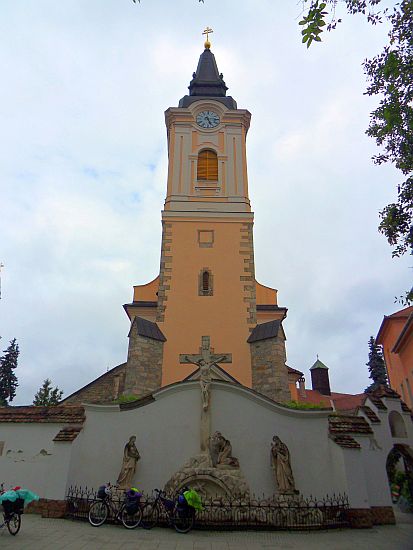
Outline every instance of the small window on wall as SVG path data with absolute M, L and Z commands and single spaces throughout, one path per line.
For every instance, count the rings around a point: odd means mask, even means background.
M 199 296 L 213 296 L 213 278 L 212 274 L 208 268 L 203 268 L 199 275 Z
M 197 171 L 197 180 L 206 181 L 218 181 L 218 160 L 216 152 L 212 150 L 207 149 L 199 152 L 198 156 Z

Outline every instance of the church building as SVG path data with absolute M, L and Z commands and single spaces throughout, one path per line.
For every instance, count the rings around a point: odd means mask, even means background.
M 130 445 L 134 447 L 135 470 L 129 467 L 127 482 L 149 494 L 156 486 L 174 493 L 186 486 L 196 488 L 203 498 L 235 499 L 250 503 L 255 495 L 264 495 L 266 506 L 276 510 L 261 521 L 264 527 L 287 528 L 294 509 L 294 525 L 332 527 L 345 517 L 336 506 L 303 517 L 304 502 L 342 494 L 346 523 L 356 528 L 395 522 L 387 474 L 390 461 L 394 467 L 403 459 L 406 472 L 413 471 L 413 425 L 411 412 L 395 391 L 382 387 L 370 394 L 347 395 L 331 391 L 327 366 L 318 359 L 311 368 L 312 390 L 306 389 L 303 373 L 286 365 L 284 322 L 288 310 L 278 304 L 277 290 L 261 285 L 255 278 L 252 211 L 249 198 L 246 144 L 251 115 L 230 96 L 211 49 L 208 38 L 189 86 L 189 93 L 165 111 L 168 149 L 168 172 L 162 222 L 162 235 L 159 276 L 147 284 L 134 286 L 132 301 L 123 306 L 129 319 L 127 360 L 72 394 L 55 407 L 0 407 L 0 472 L 5 486 L 26 485 L 42 497 L 43 515 L 66 515 L 70 487 L 99 487 L 103 482 L 127 479 L 122 463 Z
M 291 401 L 285 350 L 285 336 L 282 324 L 288 310 L 277 303 L 277 290 L 262 285 L 255 280 L 253 236 L 253 214 L 249 200 L 246 143 L 251 116 L 248 110 L 238 108 L 235 100 L 227 94 L 227 88 L 207 40 L 189 87 L 189 94 L 180 99 L 178 107 L 171 107 L 165 112 L 168 146 L 168 171 L 166 195 L 162 217 L 162 239 L 159 277 L 146 284 L 134 287 L 132 302 L 123 306 L 131 322 L 127 362 L 65 399 L 65 403 L 88 401 L 108 402 L 122 395 L 140 397 L 169 384 L 184 380 L 194 371 L 193 365 L 180 363 L 180 355 L 198 353 L 203 335 L 208 335 L 212 347 L 219 356 L 221 352 L 232 354 L 231 362 L 226 359 L 224 378 L 232 379 L 279 402 Z

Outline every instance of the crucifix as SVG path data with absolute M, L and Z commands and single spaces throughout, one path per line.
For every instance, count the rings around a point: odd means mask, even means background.
M 207 452 L 211 430 L 210 399 L 210 385 L 212 380 L 211 371 L 212 366 L 219 363 L 232 363 L 232 354 L 228 353 L 214 354 L 213 350 L 210 346 L 210 336 L 202 336 L 201 341 L 200 353 L 191 355 L 185 354 L 180 354 L 180 363 L 183 364 L 191 363 L 199 367 L 200 375 L 199 379 L 201 392 L 202 409 L 201 410 L 201 452 Z
M 205 48 L 210 48 L 210 43 L 208 37 L 209 34 L 215 32 L 212 29 L 207 26 L 205 30 L 204 30 L 202 34 L 205 35 L 206 35 Z

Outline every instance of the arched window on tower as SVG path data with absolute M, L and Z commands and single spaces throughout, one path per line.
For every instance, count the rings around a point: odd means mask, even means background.
M 200 296 L 213 296 L 213 276 L 211 272 L 208 268 L 203 268 L 199 274 L 199 284 L 198 288 Z
M 208 149 L 201 150 L 198 155 L 197 172 L 197 181 L 218 181 L 218 160 L 216 152 L 212 150 Z

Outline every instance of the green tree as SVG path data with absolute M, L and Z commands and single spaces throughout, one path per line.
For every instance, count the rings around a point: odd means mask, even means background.
M 63 393 L 58 387 L 52 388 L 52 384 L 50 379 L 46 378 L 43 383 L 41 387 L 35 395 L 33 405 L 38 406 L 53 406 L 58 405 L 62 397 Z
M 395 3 L 392 9 L 386 8 L 381 11 L 375 11 L 382 0 L 342 0 L 346 5 L 349 14 L 363 13 L 371 24 L 376 24 L 386 20 L 390 25 L 388 36 L 388 42 L 381 53 L 363 64 L 368 83 L 366 95 L 380 97 L 379 106 L 370 114 L 370 123 L 366 133 L 375 140 L 382 151 L 373 157 L 373 162 L 377 164 L 390 163 L 402 172 L 403 179 L 397 183 L 397 195 L 394 201 L 384 207 L 380 213 L 379 231 L 384 234 L 388 242 L 393 248 L 392 257 L 399 257 L 406 253 L 413 254 L 413 69 L 413 0 L 405 0 Z M 303 0 L 304 17 L 299 23 L 303 27 L 301 40 L 309 46 L 313 41 L 320 42 L 324 26 L 329 30 L 334 29 L 341 20 L 335 18 L 335 9 L 339 0 L 329 0 L 322 2 L 315 0 Z M 403 304 L 408 305 L 413 302 L 413 287 L 400 298 Z M 331 16 L 326 9 L 327 5 L 332 8 Z
M 387 386 L 388 384 L 387 373 L 384 360 L 382 351 L 380 346 L 376 344 L 375 340 L 373 336 L 371 336 L 368 343 L 369 347 L 369 359 L 366 364 L 369 369 L 369 378 L 373 380 L 372 384 L 364 390 L 366 392 L 370 392 L 375 390 L 378 386 L 383 385 Z
M 4 350 L 4 354 L 0 359 L 0 406 L 7 406 L 12 401 L 16 394 L 16 389 L 18 386 L 18 381 L 14 371 L 17 366 L 19 352 L 19 348 L 15 338 L 14 338 L 6 350 Z

